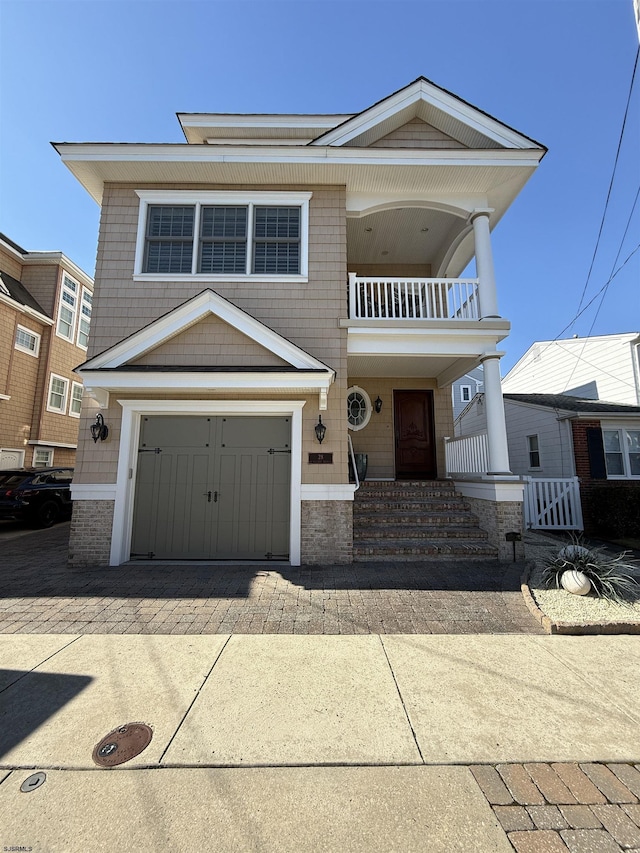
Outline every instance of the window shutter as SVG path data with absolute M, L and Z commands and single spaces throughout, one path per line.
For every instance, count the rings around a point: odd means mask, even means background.
M 589 459 L 591 477 L 594 479 L 607 479 L 606 466 L 602 435 L 601 429 L 597 427 L 588 427 L 586 431 L 587 447 Z

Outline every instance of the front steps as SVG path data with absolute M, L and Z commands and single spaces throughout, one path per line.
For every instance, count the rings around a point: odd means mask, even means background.
M 479 528 L 477 518 L 470 511 L 464 499 L 456 493 L 451 481 L 373 481 L 362 483 L 354 498 L 353 545 L 353 561 L 423 560 L 434 557 L 443 558 L 497 558 L 497 548 L 488 543 L 486 532 Z

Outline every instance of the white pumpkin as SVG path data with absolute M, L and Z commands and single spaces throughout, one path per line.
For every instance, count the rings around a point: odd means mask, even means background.
M 591 590 L 591 583 L 589 579 L 584 573 L 577 570 L 566 570 L 561 577 L 561 585 L 568 592 L 579 595 L 586 595 Z

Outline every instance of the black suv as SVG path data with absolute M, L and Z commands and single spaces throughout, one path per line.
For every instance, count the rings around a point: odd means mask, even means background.
M 0 519 L 10 517 L 24 520 L 36 527 L 49 527 L 63 517 L 70 517 L 72 508 L 70 487 L 74 468 L 49 467 L 0 470 Z

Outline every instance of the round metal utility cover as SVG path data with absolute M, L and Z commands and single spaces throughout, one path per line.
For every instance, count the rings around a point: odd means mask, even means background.
M 147 724 L 135 722 L 123 725 L 115 729 L 105 736 L 94 748 L 92 756 L 94 763 L 104 767 L 113 767 L 126 762 L 140 754 L 150 743 L 153 733 L 151 728 Z
M 39 787 L 46 781 L 46 774 L 43 772 L 38 772 L 27 777 L 21 785 L 20 790 L 22 792 L 30 792 L 37 789 Z

